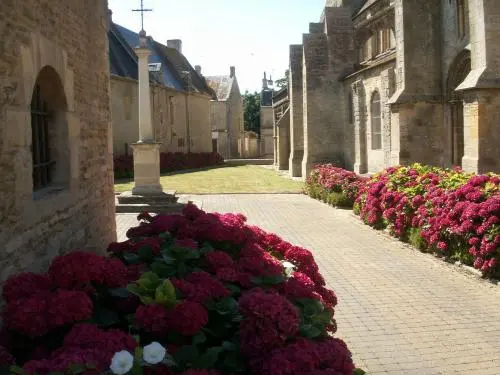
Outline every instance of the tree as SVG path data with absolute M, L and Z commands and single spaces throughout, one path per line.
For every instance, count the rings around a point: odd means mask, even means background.
M 247 131 L 251 131 L 255 132 L 259 134 L 260 132 L 260 94 L 256 92 L 252 93 L 251 94 L 247 90 L 243 96 L 244 118 L 244 129 Z
M 280 88 L 286 87 L 288 86 L 289 78 L 289 70 L 288 68 L 285 72 L 285 77 L 277 80 L 275 81 L 275 85 Z

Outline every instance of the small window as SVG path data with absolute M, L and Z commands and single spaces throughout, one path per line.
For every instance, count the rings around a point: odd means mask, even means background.
M 380 36 L 379 32 L 376 32 L 372 37 L 372 41 L 371 45 L 372 49 L 371 53 L 371 57 L 374 58 L 380 53 Z
M 169 116 L 170 124 L 173 125 L 175 121 L 174 104 L 174 96 L 170 96 L 169 99 Z
M 372 97 L 371 104 L 371 141 L 373 150 L 378 150 L 382 148 L 382 143 L 381 120 L 381 111 L 380 94 L 377 92 L 375 92 Z
M 47 102 L 42 95 L 40 85 L 36 84 L 32 97 L 31 108 L 32 149 L 33 172 L 33 190 L 37 191 L 51 185 L 53 178 L 53 171 L 55 162 L 51 157 L 51 130 L 50 128 L 51 116 L 49 112 Z
M 179 138 L 178 141 L 178 147 L 181 148 L 185 147 L 185 145 L 184 138 Z

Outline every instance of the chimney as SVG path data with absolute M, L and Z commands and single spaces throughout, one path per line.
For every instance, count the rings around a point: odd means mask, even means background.
M 197 73 L 197 74 L 201 76 L 202 74 L 202 67 L 199 65 L 195 65 L 195 70 Z
M 232 66 L 230 68 L 230 77 L 233 78 L 235 77 L 235 68 L 236 67 Z
M 182 41 L 179 39 L 175 39 L 171 40 L 167 40 L 167 47 L 175 49 L 180 53 L 182 53 Z

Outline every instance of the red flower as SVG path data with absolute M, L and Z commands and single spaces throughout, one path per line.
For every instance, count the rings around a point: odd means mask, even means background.
M 284 286 L 284 294 L 289 298 L 301 299 L 302 298 L 318 298 L 312 294 L 315 293 L 315 283 L 307 276 L 299 272 L 294 272 L 292 276 L 288 279 Z
M 144 329 L 144 331 L 158 335 L 165 335 L 168 331 L 168 325 L 167 312 L 163 306 L 157 305 L 148 305 L 144 306 L 139 306 L 135 314 L 135 322 L 138 328 Z
M 205 212 L 197 207 L 197 206 L 190 202 L 188 202 L 188 203 L 183 209 L 183 214 L 187 219 L 191 220 L 195 220 L 200 216 L 205 213 Z
M 286 298 L 276 293 L 271 292 L 267 292 L 259 288 L 255 288 L 242 295 L 239 300 L 239 309 L 246 318 L 240 324 L 241 346 L 243 351 L 247 356 L 256 357 L 270 350 L 283 345 L 288 337 L 292 337 L 296 335 L 299 327 L 299 313 L 296 307 L 289 302 Z
M 0 347 L 0 366 L 2 366 L 11 365 L 15 363 L 15 359 L 14 358 L 5 347 L 1 346 Z
M 280 261 L 275 258 L 267 252 L 260 246 L 257 244 L 247 244 L 241 251 L 238 263 L 242 270 L 247 272 L 255 276 L 273 276 L 282 275 L 284 270 L 283 266 Z
M 67 324 L 73 323 L 86 320 L 92 316 L 93 304 L 91 300 L 85 292 L 60 290 L 53 294 L 52 294 L 48 300 L 48 322 L 50 326 L 55 328 L 63 326 Z
M 219 299 L 230 295 L 230 291 L 224 287 L 224 285 L 218 280 L 205 272 L 193 272 L 186 277 L 185 280 L 181 279 L 172 279 L 171 281 L 174 286 L 182 293 L 184 298 L 188 300 L 203 303 L 211 299 Z
M 52 284 L 50 279 L 48 276 L 31 273 L 23 273 L 19 275 L 11 277 L 4 283 L 3 290 L 3 297 L 6 302 L 10 302 L 15 300 L 27 298 L 37 293 L 50 291 Z
M 226 253 L 222 251 L 211 251 L 213 252 L 206 253 L 204 257 L 208 263 L 211 267 L 211 269 L 215 271 L 221 268 L 230 268 L 235 266 L 235 263 L 233 259 Z
M 91 253 L 79 251 L 77 251 L 61 256 L 59 256 L 54 259 L 48 271 L 53 283 L 59 287 L 69 289 L 80 288 L 91 282 L 103 283 L 105 276 L 103 269 L 105 261 L 104 257 Z
M 98 348 L 108 354 L 110 360 L 114 353 L 124 350 L 133 352 L 138 345 L 138 344 L 131 335 L 119 330 L 113 330 L 103 331 L 96 326 L 91 324 L 76 324 L 66 336 L 64 340 L 64 347 L 74 347 L 84 349 Z
M 180 374 L 182 375 L 221 375 L 221 373 L 217 370 L 204 370 L 194 369 L 190 369 L 182 373 Z
M 195 336 L 208 322 L 208 312 L 200 303 L 189 301 L 184 301 L 174 306 L 171 310 L 168 311 L 168 320 L 170 329 L 186 336 Z
M 44 335 L 49 330 L 47 312 L 48 307 L 47 298 L 48 293 L 39 293 L 23 300 L 17 300 L 7 304 L 4 314 L 4 322 L 8 329 L 19 332 L 29 337 L 36 337 Z
M 112 288 L 116 288 L 126 286 L 128 282 L 128 270 L 126 266 L 118 259 L 114 258 L 115 259 L 107 259 L 104 263 L 103 270 L 105 278 L 104 283 L 107 287 Z
M 133 241 L 129 240 L 128 240 L 124 242 L 114 242 L 110 244 L 109 245 L 107 249 L 108 252 L 116 255 L 119 254 L 126 252 L 134 252 L 135 250 L 135 245 Z

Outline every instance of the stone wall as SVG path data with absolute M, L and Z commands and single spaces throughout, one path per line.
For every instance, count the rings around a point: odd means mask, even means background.
M 186 102 L 186 94 L 163 86 L 151 85 L 151 95 L 152 117 L 156 140 L 161 143 L 160 152 L 188 152 L 188 127 L 186 106 L 189 105 L 189 137 L 191 139 L 190 152 L 208 152 L 212 150 L 211 137 L 211 131 L 209 123 L 210 113 L 210 97 L 197 94 L 190 94 Z M 115 155 L 132 154 L 131 144 L 138 141 L 138 86 L 137 81 L 125 78 L 113 76 L 111 80 L 111 94 L 113 129 L 113 149 Z
M 242 135 L 244 128 L 243 103 L 241 95 L 238 84 L 236 78 L 234 78 L 232 90 L 230 97 L 227 102 L 228 108 L 228 125 L 230 148 L 230 157 L 235 158 L 239 157 L 239 139 Z
M 289 172 L 292 177 L 300 177 L 302 174 L 302 162 L 304 150 L 304 138 L 303 115 L 303 49 L 302 45 L 290 45 L 290 52 L 289 94 L 290 100 L 290 147 Z
M 264 107 L 260 106 L 260 135 L 262 143 L 261 150 L 261 155 L 266 157 L 273 156 L 274 152 L 274 129 L 274 113 L 272 107 Z
M 2 0 L 0 4 L 0 125 L 0 173 L 2 177 L 0 184 L 0 282 L 19 270 L 44 270 L 52 257 L 72 249 L 88 247 L 103 251 L 108 243 L 116 239 L 112 165 L 112 138 L 110 112 L 110 88 L 107 31 L 108 25 L 107 2 L 103 0 L 53 0 L 49 1 L 29 0 L 22 1 Z M 50 121 L 58 129 L 49 128 L 49 139 L 53 149 L 55 179 L 53 184 L 43 190 L 33 192 L 32 163 L 32 139 L 30 105 L 37 77 L 50 99 L 49 107 L 54 109 Z

